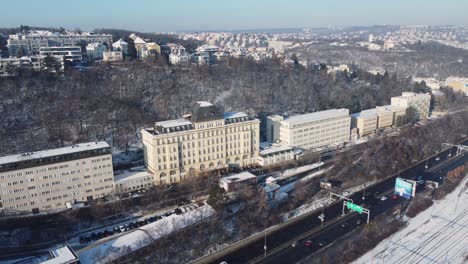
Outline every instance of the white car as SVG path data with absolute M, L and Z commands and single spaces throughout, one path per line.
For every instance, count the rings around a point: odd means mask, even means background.
M 387 200 L 387 197 L 383 196 L 383 198 L 382 196 L 380 200 L 383 201 Z

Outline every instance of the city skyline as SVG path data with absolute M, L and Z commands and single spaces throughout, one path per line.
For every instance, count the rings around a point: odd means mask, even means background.
M 83 30 L 92 30 L 98 28 L 115 28 L 148 32 L 155 32 L 219 30 L 239 30 L 310 27 L 371 25 L 396 24 L 421 24 L 430 25 L 467 24 L 468 20 L 462 13 L 468 8 L 468 4 L 453 0 L 441 2 L 432 0 L 428 1 L 416 0 L 409 3 L 402 0 L 391 1 L 377 4 L 369 0 L 361 0 L 353 5 L 346 4 L 341 1 L 333 0 L 327 2 L 298 0 L 292 1 L 272 0 L 268 1 L 262 0 L 251 3 L 245 0 L 220 4 L 213 0 L 198 1 L 195 6 L 191 1 L 182 0 L 176 3 L 166 2 L 156 2 L 144 0 L 135 0 L 130 3 L 122 0 L 93 2 L 89 0 L 63 5 L 59 0 L 48 0 L 39 2 L 33 1 L 3 3 L 4 10 L 9 10 L 0 16 L 0 27 L 15 27 L 21 25 L 52 27 L 79 28 Z M 424 12 L 421 12 L 420 6 L 424 6 Z M 74 10 L 82 10 L 78 12 L 70 12 Z

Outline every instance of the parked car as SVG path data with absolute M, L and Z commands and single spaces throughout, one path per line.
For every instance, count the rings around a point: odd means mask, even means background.
M 304 244 L 306 247 L 312 247 L 312 241 L 311 240 L 307 240 Z
M 320 241 L 319 241 L 317 245 L 320 247 L 323 247 L 328 243 L 324 240 Z
M 176 208 L 175 211 L 176 214 L 179 215 L 183 213 L 183 212 L 180 208 Z

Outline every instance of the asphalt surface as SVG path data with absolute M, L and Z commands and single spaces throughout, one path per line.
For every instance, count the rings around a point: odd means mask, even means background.
M 291 225 L 287 225 L 266 237 L 267 251 L 267 257 L 264 257 L 264 237 L 261 236 L 257 239 L 243 245 L 238 249 L 230 252 L 222 256 L 214 256 L 196 261 L 194 263 L 214 263 L 218 264 L 225 260 L 228 264 L 241 263 L 293 263 L 313 254 L 328 246 L 338 238 L 350 232 L 366 222 L 367 218 L 366 214 L 347 213 L 344 217 L 342 214 L 343 202 L 339 201 L 323 209 L 326 219 L 322 228 L 319 216 L 322 212 L 320 211 L 313 212 Z M 378 215 L 401 203 L 401 197 L 397 200 L 392 199 L 394 185 L 397 175 L 396 175 L 374 185 L 366 188 L 366 196 L 365 201 L 362 200 L 363 192 L 361 191 L 350 196 L 354 203 L 362 205 L 371 211 L 370 218 L 371 220 Z M 430 168 L 446 162 L 449 167 L 455 156 L 456 148 L 454 147 L 430 158 L 426 163 L 426 160 L 400 173 L 398 177 L 409 179 L 415 179 L 420 176 L 426 177 L 428 173 L 425 168 L 426 164 Z M 303 244 L 308 240 L 312 241 L 312 247 L 307 247 Z M 380 200 L 381 196 L 389 197 L 384 201 Z M 464 161 L 468 160 L 468 154 L 462 158 Z M 296 247 L 290 246 L 296 241 L 298 242 Z M 451 149 L 452 157 L 447 157 Z M 443 170 L 444 166 L 442 166 L 439 171 Z M 361 224 L 357 223 L 360 218 Z M 463 144 L 468 143 L 467 139 Z

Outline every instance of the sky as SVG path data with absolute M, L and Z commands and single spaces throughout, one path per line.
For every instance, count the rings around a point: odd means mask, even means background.
M 115 28 L 149 32 L 163 32 L 197 30 L 218 30 L 317 27 L 332 26 L 360 26 L 389 24 L 396 25 L 408 24 L 443 25 L 451 24 L 468 25 L 468 0 L 347 0 L 185 0 L 78 0 L 74 1 L 64 0 L 22 0 L 20 1 L 5 1 L 0 6 L 0 27 L 16 27 L 20 25 L 64 27 L 70 29 L 92 30 L 98 28 Z

